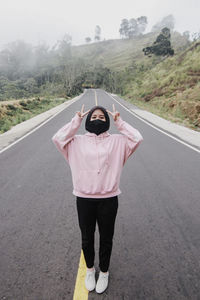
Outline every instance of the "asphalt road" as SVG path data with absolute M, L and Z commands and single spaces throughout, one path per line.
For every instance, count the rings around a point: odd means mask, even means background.
M 122 193 L 119 197 L 119 207 L 116 223 L 112 255 L 110 267 L 110 281 L 108 290 L 103 295 L 98 295 L 94 292 L 89 293 L 89 300 L 105 299 L 110 300 L 166 300 L 200 300 L 200 154 L 149 126 L 122 108 L 119 104 L 115 103 L 116 108 L 120 112 L 123 119 L 141 132 L 144 140 L 136 151 L 127 162 L 122 173 L 120 189 Z M 72 193 L 72 184 L 70 168 L 51 140 L 54 133 L 71 119 L 84 102 L 86 110 L 95 105 L 94 91 L 88 90 L 81 99 L 74 103 L 37 130 L 4 152 L 0 156 L 0 300 L 71 300 L 73 296 L 80 255 L 81 245 L 75 202 L 75 197 Z M 114 100 L 101 90 L 97 90 L 98 103 L 111 110 Z M 118 133 L 111 120 L 110 133 Z M 85 133 L 84 120 L 78 133 Z M 96 250 L 98 250 L 98 233 L 96 233 Z M 98 267 L 98 255 L 96 251 L 96 264 Z

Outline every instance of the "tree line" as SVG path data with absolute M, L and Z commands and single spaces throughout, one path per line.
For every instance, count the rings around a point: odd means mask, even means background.
M 34 46 L 21 40 L 16 41 L 8 44 L 4 49 L 0 51 L 0 100 L 4 100 L 12 98 L 22 98 L 34 95 L 45 95 L 47 94 L 66 97 L 70 97 L 80 93 L 84 86 L 88 86 L 101 87 L 111 92 L 122 93 L 124 83 L 126 80 L 125 71 L 120 72 L 116 72 L 109 69 L 100 64 L 94 64 L 85 58 L 77 57 L 73 55 L 72 46 L 72 37 L 67 34 L 51 48 L 45 43 Z M 174 51 L 171 46 L 170 40 L 171 36 L 170 31 L 173 27 L 174 22 L 172 17 L 168 16 L 161 22 L 155 25 L 152 29 L 156 31 L 167 23 L 169 27 L 162 28 L 153 44 L 143 49 L 144 54 L 148 56 L 156 55 L 163 56 L 173 55 Z M 128 39 L 136 37 L 144 33 L 147 23 L 147 19 L 144 15 L 136 19 L 131 19 L 126 21 L 122 20 L 120 28 L 120 33 L 122 37 Z M 100 42 L 101 36 L 101 29 L 99 25 L 95 29 L 95 40 Z
M 120 37 L 123 39 L 130 39 L 139 36 L 143 35 L 147 27 L 148 23 L 148 21 L 147 16 L 141 16 L 137 18 L 132 18 L 128 20 L 127 18 L 122 19 L 121 22 L 119 30 Z M 160 21 L 153 25 L 151 32 L 158 32 L 164 28 L 165 27 L 170 28 L 168 29 L 173 30 L 175 25 L 175 20 L 173 16 L 174 15 L 169 15 L 165 17 Z M 103 39 L 101 35 L 102 33 L 101 27 L 97 24 L 95 28 L 94 41 L 97 42 Z M 85 39 L 86 43 L 88 43 L 92 42 L 92 38 L 90 37 L 86 37 Z M 185 31 L 184 35 L 189 35 L 189 31 Z
M 0 100 L 6 100 L 12 98 L 18 99 L 35 95 L 54 95 L 64 97 L 70 97 L 79 94 L 83 89 L 84 85 L 88 84 L 97 87 L 103 86 L 106 89 L 116 90 L 116 74 L 100 64 L 98 65 L 94 65 L 85 59 L 74 56 L 72 52 L 71 37 L 67 34 L 64 38 L 51 48 L 45 44 L 41 44 L 35 47 L 21 40 L 10 43 L 0 52 Z

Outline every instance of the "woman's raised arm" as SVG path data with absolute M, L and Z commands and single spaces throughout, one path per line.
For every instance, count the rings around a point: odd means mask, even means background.
M 136 149 L 143 140 L 143 138 L 139 131 L 132 126 L 126 122 L 120 117 L 120 113 L 117 111 L 116 110 L 114 104 L 113 105 L 113 112 L 111 112 L 107 110 L 112 116 L 114 120 L 114 122 L 118 130 L 125 136 L 126 143 L 126 147 L 125 162 L 128 158 Z
M 64 152 L 64 149 L 67 144 L 73 139 L 81 124 L 83 118 L 89 111 L 84 112 L 84 105 L 83 103 L 81 110 L 82 111 L 77 111 L 74 117 L 73 117 L 71 121 L 66 124 L 55 133 L 52 138 L 53 143 L 55 144 L 58 150 L 62 153 Z

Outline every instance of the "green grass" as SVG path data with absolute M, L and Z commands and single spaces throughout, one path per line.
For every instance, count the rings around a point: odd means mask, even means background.
M 8 103 L 6 113 L 5 111 L 3 115 L 1 111 L 0 126 L 0 133 L 4 133 L 10 129 L 14 126 L 39 114 L 48 110 L 66 101 L 66 99 L 62 98 L 45 98 L 38 100 L 38 98 L 37 98 L 33 100 L 21 101 L 18 103 L 21 105 L 17 105 L 9 104 Z
M 134 62 L 138 64 L 144 63 L 145 64 L 149 64 L 149 61 L 153 61 L 155 58 L 148 59 L 143 55 L 142 49 L 147 46 L 152 44 L 155 40 L 158 34 L 154 32 L 155 33 L 150 33 L 131 39 L 122 39 L 110 40 L 78 46 L 72 46 L 72 56 L 80 58 L 86 58 L 89 63 L 94 65 L 98 62 L 101 62 L 104 66 L 109 68 L 114 71 L 118 71 L 123 70 L 128 67 Z M 181 48 L 185 49 L 188 43 L 188 42 L 182 35 L 177 32 L 172 32 L 171 39 L 172 45 L 176 53 Z

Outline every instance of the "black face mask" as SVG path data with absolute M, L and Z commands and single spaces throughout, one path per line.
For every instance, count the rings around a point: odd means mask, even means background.
M 85 129 L 90 132 L 95 134 L 98 135 L 108 130 L 110 126 L 110 120 L 107 112 L 104 108 L 100 106 L 96 106 L 91 109 L 87 116 L 85 124 Z M 101 109 L 105 116 L 106 121 L 104 121 L 97 119 L 92 121 L 90 120 L 92 115 L 92 113 L 97 109 Z
M 107 126 L 106 121 L 101 120 L 99 119 L 95 119 L 97 120 L 90 121 L 89 126 L 89 131 L 96 134 L 97 135 L 98 135 L 106 131 L 107 130 Z

